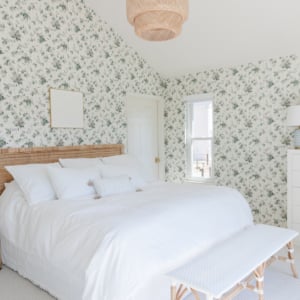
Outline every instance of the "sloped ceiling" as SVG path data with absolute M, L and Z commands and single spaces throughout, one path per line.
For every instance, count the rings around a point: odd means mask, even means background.
M 126 0 L 86 0 L 88 6 L 94 9 L 98 15 L 115 29 L 126 41 L 130 45 L 146 59 L 151 66 L 163 76 L 173 77 L 206 69 L 234 66 L 263 59 L 293 54 L 300 54 L 300 0 L 190 0 L 190 12 L 188 21 L 185 23 L 182 34 L 176 39 L 165 42 L 149 42 L 142 40 L 135 36 L 133 29 L 127 21 L 126 14 Z

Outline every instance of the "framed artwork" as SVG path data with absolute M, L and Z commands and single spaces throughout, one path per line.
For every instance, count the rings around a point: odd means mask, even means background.
M 81 92 L 73 91 L 62 90 L 50 88 L 49 92 L 50 96 L 50 118 L 52 128 L 83 128 L 83 95 Z

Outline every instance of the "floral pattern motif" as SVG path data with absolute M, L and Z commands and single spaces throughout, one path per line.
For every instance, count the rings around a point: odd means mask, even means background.
M 297 103 L 300 92 L 300 62 L 298 57 L 292 56 L 268 60 L 233 68 L 206 71 L 173 79 L 163 79 L 113 30 L 92 11 L 86 7 L 83 0 L 47 0 L 41 1 L 1 0 L 0 8 L 0 147 L 20 147 L 106 143 L 126 143 L 126 120 L 124 102 L 127 93 L 164 95 L 166 103 L 165 114 L 165 122 L 166 170 L 167 180 L 181 182 L 185 176 L 184 113 L 183 96 L 206 92 L 215 94 L 214 110 L 215 114 L 215 136 L 214 147 L 215 173 L 218 184 L 236 188 L 244 194 L 252 207 L 256 221 L 285 226 L 286 218 L 286 151 L 291 142 L 291 130 L 285 127 L 285 112 L 288 105 Z M 48 91 L 50 87 L 81 91 L 84 95 L 85 129 L 51 129 L 49 122 L 49 110 Z
M 179 78 L 166 80 L 167 89 L 165 93 L 166 103 L 165 117 L 166 135 L 165 141 L 167 160 L 166 172 L 168 180 L 181 182 L 185 177 L 184 110 L 184 104 L 182 100 L 184 96 L 203 93 L 214 93 L 214 167 L 217 184 L 233 187 L 241 191 L 251 205 L 255 217 L 255 221 L 279 225 L 286 225 L 286 207 L 287 201 L 286 192 L 286 161 L 287 149 L 291 144 L 291 135 L 292 129 L 286 127 L 286 108 L 290 105 L 300 103 L 300 59 L 295 56 L 288 56 L 233 68 L 206 71 L 195 74 L 190 74 Z
M 0 147 L 11 147 L 108 143 L 126 143 L 126 121 L 124 100 L 127 93 L 135 93 L 161 95 L 161 79 L 134 50 L 127 45 L 106 23 L 99 19 L 93 11 L 87 8 L 82 0 L 50 0 L 40 1 L 2 0 L 0 6 Z M 49 122 L 49 87 L 71 90 L 80 90 L 84 95 L 85 124 L 84 129 L 51 129 Z

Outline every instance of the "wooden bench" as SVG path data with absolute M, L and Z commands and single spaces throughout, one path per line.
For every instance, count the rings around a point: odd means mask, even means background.
M 199 292 L 204 293 L 209 300 L 216 299 L 228 300 L 233 298 L 244 289 L 249 289 L 258 294 L 259 300 L 264 300 L 264 272 L 266 267 L 276 260 L 288 262 L 291 266 L 294 277 L 298 277 L 295 267 L 294 260 L 294 256 L 293 239 L 299 234 L 292 230 L 265 225 L 254 225 L 242 231 L 184 265 L 167 274 L 172 279 L 171 294 L 171 300 L 181 300 L 189 290 L 193 294 L 196 300 L 200 300 Z M 285 246 L 287 246 L 289 256 L 285 257 L 274 255 Z M 251 283 L 255 280 L 255 284 Z

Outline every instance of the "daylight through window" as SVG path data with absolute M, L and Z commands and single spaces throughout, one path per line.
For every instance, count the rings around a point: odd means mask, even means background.
M 188 179 L 209 179 L 213 177 L 213 153 L 212 149 L 213 145 L 213 101 L 212 96 L 205 94 L 206 95 L 191 96 L 186 99 L 186 139 L 187 161 L 187 175 Z

